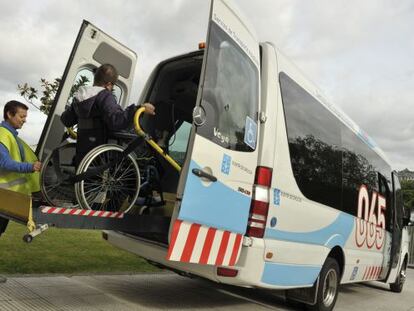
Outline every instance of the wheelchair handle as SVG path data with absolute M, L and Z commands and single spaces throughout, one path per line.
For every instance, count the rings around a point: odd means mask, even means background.
M 181 168 L 179 164 L 172 158 L 167 154 L 164 151 L 152 138 L 151 136 L 144 132 L 141 126 L 140 127 L 139 119 L 141 115 L 145 111 L 145 107 L 140 107 L 136 112 L 134 116 L 134 127 L 137 134 L 143 137 L 148 144 L 157 152 L 169 163 L 179 172 L 181 171 Z
M 77 132 L 74 132 L 76 131 L 72 128 L 74 127 L 69 127 L 66 129 L 68 134 L 72 139 L 76 140 L 77 138 Z

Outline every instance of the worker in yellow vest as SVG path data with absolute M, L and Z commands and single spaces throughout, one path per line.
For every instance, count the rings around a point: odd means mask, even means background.
M 32 150 L 23 140 L 18 137 L 17 129 L 21 129 L 26 120 L 28 107 L 22 103 L 14 100 L 8 102 L 4 108 L 4 120 L 0 125 L 0 188 L 7 189 L 29 195 L 34 192 L 40 191 L 39 173 L 41 168 L 41 164 Z M 0 235 L 4 232 L 7 226 L 8 220 L 0 217 Z

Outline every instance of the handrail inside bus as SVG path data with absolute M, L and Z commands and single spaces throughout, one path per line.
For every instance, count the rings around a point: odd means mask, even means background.
M 145 110 L 145 107 L 140 107 L 136 112 L 134 116 L 134 127 L 137 134 L 143 137 L 148 144 L 157 152 L 169 163 L 179 172 L 181 171 L 181 166 L 172 158 L 167 154 L 165 152 L 152 138 L 149 134 L 145 133 L 139 123 L 139 119 L 141 115 Z

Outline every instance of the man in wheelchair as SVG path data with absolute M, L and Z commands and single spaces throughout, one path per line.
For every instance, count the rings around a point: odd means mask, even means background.
M 108 136 L 110 132 L 124 130 L 132 125 L 135 112 L 141 106 L 131 105 L 123 110 L 117 102 L 112 90 L 118 79 L 118 73 L 115 67 L 110 64 L 104 64 L 97 69 L 94 76 L 94 82 L 93 86 L 83 86 L 75 93 L 73 103 L 65 110 L 61 116 L 62 123 L 68 128 L 78 124 L 77 134 L 76 157 L 75 161 L 78 165 L 86 154 L 95 147 L 102 145 L 108 142 Z M 144 103 L 145 113 L 155 116 L 155 107 L 149 103 Z
M 82 86 L 75 95 L 71 106 L 66 109 L 61 116 L 61 121 L 67 128 L 78 124 L 76 144 L 65 144 L 53 151 L 45 162 L 47 162 L 42 173 L 42 191 L 49 203 L 58 206 L 75 206 L 87 209 L 128 212 L 138 199 L 138 193 L 145 194 L 158 176 L 156 169 L 150 159 L 146 159 L 141 150 L 146 148 L 142 138 L 137 138 L 136 134 L 118 131 L 129 129 L 132 125 L 135 113 L 140 106 L 131 105 L 124 110 L 118 105 L 112 90 L 119 77 L 116 68 L 108 63 L 98 68 L 95 73 L 93 86 Z M 155 116 L 155 107 L 148 102 L 142 105 L 145 109 L 144 113 Z M 108 143 L 115 135 L 116 144 Z

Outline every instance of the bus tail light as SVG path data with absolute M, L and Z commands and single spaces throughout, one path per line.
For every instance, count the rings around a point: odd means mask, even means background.
M 267 219 L 269 206 L 269 190 L 271 186 L 272 169 L 267 167 L 260 167 L 260 166 L 256 168 L 255 182 L 253 186 L 253 192 L 249 215 L 247 231 L 247 236 L 261 238 L 263 238 L 266 226 Z

